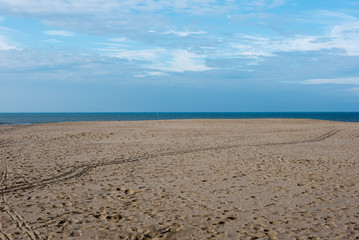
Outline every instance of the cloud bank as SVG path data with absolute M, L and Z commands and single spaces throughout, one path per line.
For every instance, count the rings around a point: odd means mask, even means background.
M 47 30 L 49 31 L 44 31 L 44 34 L 52 36 L 56 36 L 69 37 L 74 35 L 74 33 L 68 31 L 60 30 Z
M 338 11 L 317 9 L 294 10 L 300 2 L 285 0 L 220 1 L 186 0 L 126 0 L 122 1 L 114 0 L 105 1 L 99 0 L 82 1 L 68 0 L 41 1 L 29 0 L 0 0 L 0 14 L 6 17 L 0 23 L 3 25 L 7 18 L 26 18 L 38 21 L 44 27 L 37 32 L 54 38 L 44 38 L 36 41 L 57 46 L 66 52 L 67 59 L 59 53 L 60 49 L 51 49 L 47 55 L 39 46 L 34 47 L 24 39 L 25 51 L 20 51 L 14 43 L 21 37 L 0 31 L 0 51 L 18 50 L 14 56 L 25 61 L 20 62 L 9 54 L 1 54 L 9 57 L 9 61 L 1 66 L 6 70 L 14 66 L 25 71 L 40 71 L 50 63 L 71 73 L 76 80 L 76 72 L 70 66 L 75 57 L 79 69 L 85 69 L 89 62 L 97 66 L 116 66 L 128 69 L 123 78 L 162 78 L 187 73 L 193 75 L 193 79 L 198 79 L 197 73 L 214 74 L 219 82 L 241 79 L 249 82 L 257 80 L 282 82 L 286 81 L 299 82 L 303 79 L 328 79 L 327 72 L 331 73 L 334 79 L 351 79 L 358 75 L 354 66 L 358 64 L 359 48 L 359 19 L 354 12 L 343 10 Z M 345 64 L 335 64 L 336 59 L 344 59 Z M 326 71 L 320 68 L 323 64 L 332 70 Z

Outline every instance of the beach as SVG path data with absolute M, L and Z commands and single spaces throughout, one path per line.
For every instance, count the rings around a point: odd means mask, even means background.
M 8 126 L 0 126 L 0 239 L 358 239 L 359 233 L 359 123 L 296 119 L 266 119 L 208 120 L 123 121 L 60 123 Z

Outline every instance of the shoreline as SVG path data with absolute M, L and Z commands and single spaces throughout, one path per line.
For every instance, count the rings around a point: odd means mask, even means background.
M 113 123 L 120 122 L 124 123 L 129 122 L 156 122 L 185 121 L 277 121 L 275 120 L 282 121 L 309 121 L 341 123 L 349 123 L 358 124 L 359 122 L 355 122 L 334 120 L 319 119 L 305 118 L 238 118 L 224 119 L 212 118 L 214 119 L 208 118 L 200 118 L 196 119 L 192 118 L 190 119 L 160 119 L 138 120 L 113 120 L 79 121 L 57 122 L 52 122 L 30 123 L 10 124 L 4 123 L 0 123 L 0 128 L 4 126 L 6 127 L 17 126 L 33 126 L 51 124 L 71 124 L 82 123 L 87 124 L 92 123 L 96 124 L 97 123 Z

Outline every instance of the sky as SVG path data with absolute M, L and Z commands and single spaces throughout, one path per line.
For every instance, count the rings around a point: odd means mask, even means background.
M 359 1 L 353 0 L 133 0 L 0 0 L 0 112 L 297 112 L 330 111 L 359 111 Z

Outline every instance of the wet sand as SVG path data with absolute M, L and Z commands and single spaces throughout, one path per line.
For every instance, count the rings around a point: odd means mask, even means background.
M 92 122 L 45 124 L 22 126 L 0 126 L 0 239 L 359 239 L 359 123 L 346 123 L 312 120 L 278 119 L 261 120 L 185 120 L 130 122 Z

